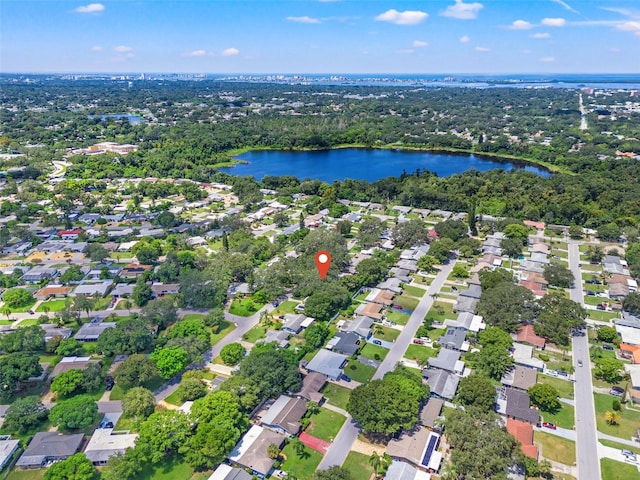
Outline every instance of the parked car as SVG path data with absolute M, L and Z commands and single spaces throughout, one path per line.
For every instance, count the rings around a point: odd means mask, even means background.
M 588 291 L 585 291 L 585 294 L 589 296 L 595 296 L 595 292 L 590 290 L 586 290 Z
M 611 345 L 605 344 L 604 344 L 602 348 L 605 350 L 613 351 L 614 349 Z
M 414 338 L 413 341 L 414 344 L 419 344 L 419 345 L 423 344 L 423 341 L 420 339 Z
M 580 368 L 581 366 L 582 368 L 583 364 L 582 360 L 578 360 L 578 361 L 577 363 Z
M 404 308 L 400 305 L 396 304 L 394 305 L 393 306 L 394 309 L 402 310 Z
M 381 341 L 376 339 L 375 341 L 374 339 L 372 343 L 376 345 L 382 345 L 382 342 Z
M 633 452 L 633 451 L 626 449 L 621 449 L 621 453 L 626 457 L 635 460 L 636 458 L 636 453 Z
M 559 369 L 560 370 L 556 370 L 556 371 L 559 376 L 567 377 L 569 373 L 563 370 Z
M 597 310 L 602 310 L 602 311 L 606 310 L 606 304 L 598 304 L 596 307 Z
M 616 386 L 614 386 L 610 389 L 609 394 L 615 396 L 620 397 L 623 395 L 624 391 L 624 389 L 620 387 Z
M 32 310 L 29 310 L 28 313 L 33 315 L 34 314 L 36 313 Z
M 351 382 L 351 378 L 343 374 L 341 377 L 342 379 L 343 380 L 347 382 Z
M 548 428 L 556 431 L 557 427 L 555 424 L 547 422 L 543 422 L 542 425 L 543 427 Z

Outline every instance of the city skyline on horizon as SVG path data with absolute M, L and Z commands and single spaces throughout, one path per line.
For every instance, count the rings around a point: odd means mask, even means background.
M 0 21 L 0 73 L 120 74 L 157 73 L 224 75 L 505 75 L 640 74 L 640 5 L 630 0 L 573 1 L 541 0 L 526 2 L 444 0 L 422 1 L 354 0 L 248 1 L 124 1 L 116 2 L 9 0 L 2 3 Z

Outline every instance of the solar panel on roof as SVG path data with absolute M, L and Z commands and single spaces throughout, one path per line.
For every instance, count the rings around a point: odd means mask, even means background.
M 436 446 L 438 440 L 438 436 L 434 435 L 430 435 L 430 436 L 421 464 L 426 467 L 428 464 L 431 456 Z

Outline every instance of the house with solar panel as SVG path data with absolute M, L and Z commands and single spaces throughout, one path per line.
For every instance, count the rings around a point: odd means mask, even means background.
M 442 453 L 438 452 L 437 449 L 440 439 L 440 434 L 423 427 L 419 427 L 409 432 L 404 431 L 399 438 L 391 440 L 388 445 L 386 451 L 393 459 L 401 462 L 405 462 L 424 472 L 438 473 L 442 459 Z

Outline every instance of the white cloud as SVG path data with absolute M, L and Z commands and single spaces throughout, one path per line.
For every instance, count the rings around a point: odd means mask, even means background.
M 463 36 L 458 40 L 462 43 L 468 43 L 470 41 L 470 37 L 466 35 Z
M 307 16 L 303 16 L 297 17 L 290 16 L 285 18 L 287 19 L 285 20 L 298 23 L 309 24 L 320 24 L 321 20 L 320 19 Z
M 428 17 L 428 13 L 420 11 L 408 11 L 400 12 L 394 9 L 391 9 L 375 17 L 375 21 L 384 21 L 396 24 L 397 25 L 415 25 L 421 23 Z
M 485 47 L 481 47 L 477 46 L 479 47 L 475 47 L 475 51 L 480 52 L 489 52 L 490 50 L 490 48 Z
M 562 0 L 550 0 L 553 2 L 560 5 L 565 9 L 572 12 L 578 14 L 576 13 L 580 13 Z
M 640 21 L 630 21 L 619 24 L 616 28 L 619 30 L 624 31 L 633 32 L 635 35 L 640 36 Z
M 133 50 L 133 48 L 128 46 L 120 45 L 121 46 L 117 46 L 113 49 L 115 52 L 122 53 L 132 52 Z
M 540 62 L 547 63 L 552 63 L 556 61 L 557 60 L 553 57 L 543 57 L 539 59 Z
M 544 32 L 546 33 L 537 33 L 530 35 L 531 38 L 538 39 L 546 39 L 551 38 L 551 34 Z
M 98 52 L 103 51 L 104 49 L 103 47 L 99 45 L 94 45 L 96 46 L 91 47 L 91 51 Z
M 533 26 L 530 22 L 522 20 L 516 20 L 507 28 L 514 30 L 527 30 L 532 28 Z
M 427 47 L 429 44 L 430 43 L 418 40 L 414 40 L 412 44 L 412 47 L 415 48 L 420 48 Z
M 225 56 L 234 56 L 239 55 L 240 51 L 236 48 L 230 47 L 232 48 L 228 48 L 222 51 L 222 55 Z
M 85 6 L 80 6 L 75 9 L 76 12 L 81 13 L 99 13 L 104 11 L 106 7 L 102 4 L 98 3 L 93 3 Z
M 206 56 L 207 54 L 206 50 L 200 49 L 196 50 L 194 50 L 190 52 L 186 52 L 182 54 L 182 56 L 187 57 L 197 57 Z
M 468 20 L 477 18 L 480 10 L 484 8 L 483 4 L 477 2 L 469 3 L 465 3 L 461 0 L 455 0 L 455 4 L 449 6 L 439 14 L 442 16 L 465 20 Z
M 415 52 L 414 49 L 402 49 L 397 51 L 398 54 L 413 54 Z
M 566 20 L 563 18 L 544 18 L 541 22 L 542 25 L 553 27 L 562 27 L 566 25 Z

